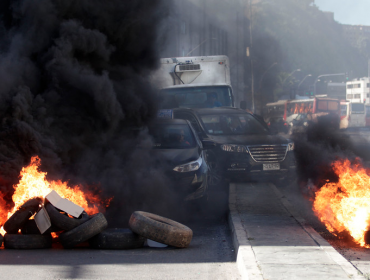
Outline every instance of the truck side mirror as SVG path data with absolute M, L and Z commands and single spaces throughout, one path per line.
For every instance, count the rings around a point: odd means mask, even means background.
M 246 101 L 240 101 L 240 108 L 244 110 L 248 109 L 247 108 L 247 104 Z

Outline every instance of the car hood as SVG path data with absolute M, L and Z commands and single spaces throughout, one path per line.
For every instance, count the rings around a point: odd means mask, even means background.
M 279 135 L 228 135 L 220 136 L 208 135 L 209 139 L 220 144 L 232 144 L 253 145 L 265 145 L 282 144 L 286 144 L 290 142 L 292 142 L 291 141 Z
M 153 149 L 152 152 L 159 160 L 163 160 L 170 164 L 171 165 L 178 165 L 186 163 L 197 160 L 200 155 L 198 146 L 194 148 L 188 149 Z

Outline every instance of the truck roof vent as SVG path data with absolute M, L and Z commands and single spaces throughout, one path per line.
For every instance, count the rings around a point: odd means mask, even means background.
M 183 65 L 179 65 L 179 70 L 182 71 L 196 71 L 200 70 L 200 64 L 185 64 Z

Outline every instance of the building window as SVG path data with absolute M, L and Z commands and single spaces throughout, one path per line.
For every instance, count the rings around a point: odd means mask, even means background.
M 370 88 L 370 83 L 367 83 L 367 88 Z
M 348 84 L 347 87 L 349 89 L 353 88 L 353 84 Z
M 353 98 L 353 94 L 347 94 L 347 99 L 352 99 Z
M 361 94 L 355 94 L 354 97 L 356 99 L 360 99 L 361 98 Z
M 369 98 L 370 96 L 370 94 L 367 94 L 367 98 Z

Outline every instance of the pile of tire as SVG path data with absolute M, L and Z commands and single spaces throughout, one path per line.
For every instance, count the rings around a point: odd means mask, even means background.
M 38 198 L 34 198 L 29 200 L 24 204 L 6 221 L 4 225 L 4 229 L 6 232 L 3 239 L 4 241 L 4 247 L 8 249 L 39 249 L 50 248 L 52 245 L 52 237 L 50 232 L 44 234 L 40 234 L 40 232 L 30 232 L 24 235 L 23 229 L 28 227 L 30 219 L 39 209 L 39 208 L 42 203 L 42 199 Z M 23 233 L 18 233 L 20 229 Z
M 134 249 L 143 247 L 147 239 L 178 248 L 183 248 L 188 247 L 192 239 L 193 233 L 191 229 L 186 226 L 167 218 L 150 213 L 140 211 L 136 211 L 131 216 L 129 222 L 129 229 L 125 228 L 113 228 L 105 230 L 92 238 L 89 241 L 91 247 L 97 249 Z
M 53 240 L 51 234 L 53 232 L 57 232 L 59 236 L 59 241 L 65 249 L 72 248 L 81 243 L 88 241 L 91 248 L 104 250 L 111 249 L 133 249 L 143 247 L 147 239 L 178 248 L 183 248 L 188 247 L 192 239 L 193 233 L 191 229 L 186 226 L 172 220 L 150 213 L 139 211 L 134 212 L 131 216 L 129 222 L 129 228 L 111 228 L 107 229 L 108 224 L 103 214 L 99 213 L 91 216 L 84 212 L 77 218 L 72 217 L 55 207 L 50 203 L 46 201 L 45 205 L 45 209 L 49 215 L 52 226 L 45 232 L 41 234 L 34 220 L 30 219 L 40 208 L 43 202 L 41 198 L 35 198 L 28 201 L 17 210 L 8 220 L 4 225 L 6 233 L 3 238 L 0 234 L 0 247 L 4 239 L 4 247 L 7 249 L 40 249 L 51 248 Z
M 64 248 L 71 248 L 88 240 L 106 229 L 108 224 L 103 214 L 101 212 L 90 217 L 85 211 L 77 218 L 71 217 L 55 207 L 49 202 L 45 202 L 45 208 L 50 218 L 52 226 L 45 232 L 41 234 L 34 220 L 30 219 L 40 208 L 43 202 L 41 198 L 34 198 L 29 200 L 23 205 L 8 219 L 4 225 L 4 229 L 6 233 L 4 236 L 4 248 L 9 249 L 39 249 L 52 248 L 52 240 L 51 232 L 58 232 L 60 242 Z

